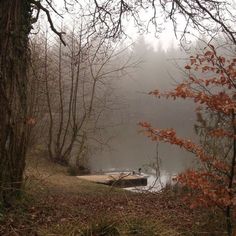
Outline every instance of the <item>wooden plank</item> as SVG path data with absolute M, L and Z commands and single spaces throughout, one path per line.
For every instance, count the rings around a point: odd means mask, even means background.
M 146 186 L 147 184 L 147 177 L 145 176 L 137 175 L 133 175 L 130 173 L 121 173 L 119 174 L 111 174 L 95 175 L 77 176 L 78 178 L 89 181 L 97 183 L 102 184 L 108 185 L 116 187 L 122 187 L 124 188 L 129 187 L 142 186 Z

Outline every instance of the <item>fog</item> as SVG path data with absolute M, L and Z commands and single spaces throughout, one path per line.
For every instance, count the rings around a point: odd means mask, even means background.
M 112 137 L 107 147 L 103 148 L 102 151 L 92 153 L 90 157 L 90 165 L 93 171 L 104 171 L 112 169 L 119 170 L 136 170 L 141 167 L 144 171 L 148 165 L 155 162 L 156 156 L 157 144 L 146 137 L 141 133 L 141 129 L 137 122 L 144 121 L 150 122 L 154 127 L 163 128 L 174 128 L 179 136 L 188 138 L 195 139 L 193 127 L 195 120 L 194 106 L 191 101 L 179 100 L 174 101 L 163 99 L 158 99 L 148 95 L 148 92 L 156 89 L 165 91 L 171 89 L 177 82 L 181 81 L 187 77 L 181 72 L 180 68 L 184 68 L 185 59 L 188 57 L 184 52 L 171 46 L 165 51 L 160 43 L 154 51 L 152 46 L 145 41 L 143 37 L 140 37 L 130 51 L 134 60 L 142 59 L 138 67 L 130 69 L 128 75 L 114 82 L 114 91 L 120 103 L 120 108 L 112 111 L 104 117 L 104 120 L 111 120 L 114 125 L 106 129 L 106 137 Z M 190 154 L 176 147 L 166 144 L 161 143 L 157 145 L 161 166 L 161 170 L 171 174 L 175 174 L 191 166 L 194 159 Z

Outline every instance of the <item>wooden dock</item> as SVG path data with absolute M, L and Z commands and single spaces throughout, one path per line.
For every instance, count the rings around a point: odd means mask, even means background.
M 81 179 L 97 183 L 111 186 L 124 188 L 140 186 L 146 186 L 147 184 L 147 178 L 146 176 L 138 175 L 133 175 L 130 173 L 115 173 L 113 174 L 109 174 L 95 175 L 77 176 L 80 180 Z

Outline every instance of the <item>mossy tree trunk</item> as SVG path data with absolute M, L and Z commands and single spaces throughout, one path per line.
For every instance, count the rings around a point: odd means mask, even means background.
M 4 204 L 9 204 L 19 191 L 21 188 L 23 177 L 23 173 L 25 166 L 25 160 L 27 145 L 28 134 L 27 113 L 27 69 L 29 52 L 28 51 L 28 38 L 31 27 L 31 10 L 30 1 L 26 0 L 0 0 L 0 202 Z

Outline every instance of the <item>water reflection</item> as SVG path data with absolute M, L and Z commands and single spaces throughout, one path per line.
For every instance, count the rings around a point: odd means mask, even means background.
M 151 172 L 147 173 L 138 173 L 134 171 L 128 170 L 123 171 L 112 168 L 113 169 L 108 170 L 108 172 L 103 172 L 104 174 L 109 175 L 113 175 L 117 174 L 122 175 L 130 175 L 138 177 L 142 177 L 147 178 L 147 185 L 145 186 L 139 186 L 126 188 L 124 189 L 129 190 L 135 192 L 146 192 L 148 191 L 153 192 L 157 192 L 164 188 L 167 185 L 171 185 L 175 183 L 175 182 L 173 179 L 176 175 L 168 173 L 165 171 L 160 171 L 158 174 L 156 173 Z
M 142 175 L 147 177 L 147 186 L 140 186 L 129 188 L 125 188 L 125 189 L 136 192 L 144 192 L 148 191 L 153 192 L 157 192 L 164 188 L 167 184 L 170 185 L 174 184 L 173 177 L 176 175 L 171 175 L 164 171 L 162 171 L 160 176 L 158 176 L 151 174 L 144 174 Z

